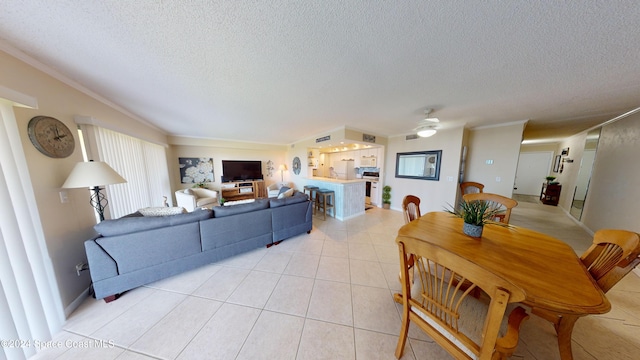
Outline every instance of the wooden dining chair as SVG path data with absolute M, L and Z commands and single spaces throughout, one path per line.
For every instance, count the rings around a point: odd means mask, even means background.
M 623 230 L 604 229 L 596 232 L 591 246 L 580 258 L 593 278 L 597 283 L 605 294 L 625 276 L 635 268 L 640 262 L 640 238 L 637 233 Z M 532 313 L 545 319 L 552 323 L 558 332 L 558 325 L 563 315 L 544 310 L 533 308 Z
M 417 219 L 421 216 L 420 205 L 420 198 L 416 196 L 412 195 L 407 195 L 403 198 L 402 207 L 404 215 L 405 224 Z M 407 265 L 409 268 L 409 276 L 412 284 L 414 280 L 413 264 L 414 266 L 414 260 L 411 256 L 411 258 L 407 259 Z M 399 277 L 400 280 L 400 274 Z
M 432 244 L 409 237 L 397 237 L 402 273 L 402 324 L 395 355 L 399 359 L 403 354 L 411 321 L 428 335 L 456 359 L 505 359 L 513 354 L 518 342 L 520 325 L 528 316 L 522 307 L 516 307 L 515 303 L 524 300 L 525 296 L 522 290 L 498 276 L 466 259 Z M 406 262 L 409 257 L 416 259 L 415 265 L 419 281 L 412 287 Z M 482 290 L 489 299 L 488 304 L 469 295 L 476 287 Z M 506 330 L 501 337 L 500 331 L 503 321 L 507 321 Z M 462 282 L 467 282 L 472 285 L 465 289 L 461 287 Z M 505 317 L 508 308 L 515 308 L 508 314 L 508 321 Z
M 470 193 L 482 193 L 483 191 L 484 185 L 480 183 L 476 182 L 461 182 L 460 185 L 461 193 L 462 195 Z
M 613 270 L 621 265 L 625 267 L 638 257 L 640 239 L 637 233 L 623 230 L 602 229 L 596 232 L 591 246 L 580 258 L 587 268 L 592 277 L 593 277 L 605 293 L 622 278 L 621 277 L 612 284 L 610 278 L 605 281 L 601 284 L 600 282 Z
M 518 202 L 515 200 L 498 194 L 486 193 L 472 193 L 463 195 L 463 201 L 473 201 L 480 200 L 493 202 L 496 206 L 504 208 L 504 213 L 497 216 L 497 220 L 502 223 L 509 224 L 512 209 L 518 205 Z
M 421 216 L 420 207 L 420 198 L 416 196 L 412 195 L 407 195 L 403 198 L 402 207 L 404 215 L 405 224 L 406 224 L 420 217 Z

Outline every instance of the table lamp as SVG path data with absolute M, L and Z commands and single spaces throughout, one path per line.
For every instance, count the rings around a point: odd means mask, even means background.
M 104 211 L 108 203 L 106 197 L 102 192 L 103 188 L 99 187 L 102 186 L 121 183 L 126 183 L 126 180 L 122 177 L 105 162 L 95 162 L 91 160 L 88 162 L 80 162 L 75 165 L 67 179 L 61 188 L 91 188 L 92 192 L 90 200 L 90 204 L 95 208 L 99 215 L 100 221 L 104 221 Z

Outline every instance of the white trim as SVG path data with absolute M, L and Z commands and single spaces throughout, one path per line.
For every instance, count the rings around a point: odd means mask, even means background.
M 11 101 L 13 106 L 29 108 L 38 109 L 38 104 L 37 99 L 31 96 L 24 94 L 18 92 L 0 85 L 0 99 L 5 99 Z
M 75 299 L 64 309 L 65 317 L 69 317 L 89 296 L 90 292 L 90 287 L 88 287 Z
M 474 127 L 470 127 L 469 130 L 478 130 L 494 128 L 509 126 L 528 123 L 529 119 L 524 119 L 526 120 L 521 120 L 510 122 L 497 124 L 485 125 Z
M 103 128 L 117 132 L 149 142 L 168 148 L 168 144 L 144 137 L 144 135 L 134 133 L 126 129 L 121 128 L 114 125 L 95 118 L 90 116 L 76 115 L 74 117 L 74 122 L 79 125 L 91 125 Z

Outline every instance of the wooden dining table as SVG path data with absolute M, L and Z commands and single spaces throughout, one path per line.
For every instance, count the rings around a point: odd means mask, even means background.
M 582 316 L 593 314 L 602 314 L 610 311 L 610 303 L 572 248 L 560 240 L 526 228 L 515 226 L 485 225 L 481 239 L 465 235 L 462 231 L 463 224 L 462 219 L 445 212 L 430 212 L 400 228 L 397 238 L 408 237 L 433 244 L 467 259 L 499 276 L 521 289 L 526 297 L 522 304 L 530 307 L 534 313 L 538 310 L 555 313 L 561 316 L 556 328 L 561 359 L 572 359 L 571 336 L 575 322 Z

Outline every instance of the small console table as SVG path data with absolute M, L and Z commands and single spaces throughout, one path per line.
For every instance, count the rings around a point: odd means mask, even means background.
M 560 197 L 561 189 L 561 184 L 551 184 L 543 183 L 541 191 L 540 198 L 543 204 L 557 206 Z

